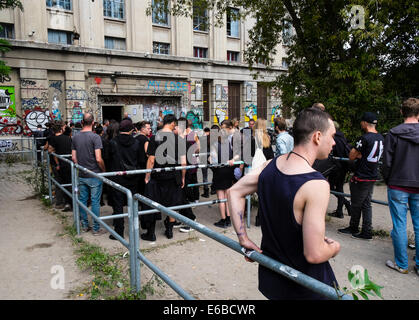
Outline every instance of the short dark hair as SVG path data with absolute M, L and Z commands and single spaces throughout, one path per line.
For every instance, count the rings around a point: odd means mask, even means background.
M 210 132 L 210 128 L 206 127 L 202 130 L 205 132 Z
M 84 113 L 82 123 L 83 126 L 88 126 L 92 125 L 94 121 L 94 117 L 93 114 L 89 113 Z
M 233 124 L 231 120 L 227 119 L 226 119 L 221 122 L 221 126 L 224 125 L 228 128 L 232 128 L 233 126 Z
M 95 133 L 99 135 L 103 132 L 103 127 L 100 125 L 98 125 L 95 129 Z
M 286 130 L 287 126 L 286 124 L 286 120 L 285 119 L 281 117 L 278 117 L 274 119 L 274 127 L 276 127 L 281 131 L 282 131 Z
M 308 108 L 301 111 L 298 115 L 293 125 L 294 145 L 304 144 L 308 142 L 312 133 L 319 131 L 323 133 L 327 131 L 330 126 L 329 119 L 333 120 L 331 116 L 328 113 L 315 108 Z
M 145 120 L 141 121 L 137 123 L 136 123 L 135 127 L 139 130 L 140 130 L 146 126 L 147 124 L 151 125 L 152 124 L 148 121 Z
M 409 98 L 404 101 L 403 101 L 401 109 L 402 114 L 403 118 L 406 118 L 419 115 L 419 99 L 415 98 Z
M 177 120 L 174 114 L 168 114 L 164 116 L 163 121 L 163 126 L 164 126 L 173 122 L 177 123 Z

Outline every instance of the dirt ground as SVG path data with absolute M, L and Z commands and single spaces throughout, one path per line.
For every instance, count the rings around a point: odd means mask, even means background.
M 68 237 L 62 237 L 63 229 L 59 219 L 44 210 L 40 201 L 32 197 L 32 189 L 15 173 L 32 169 L 29 165 L 15 164 L 11 167 L 0 163 L 0 172 L 2 179 L 0 186 L 0 224 L 2 231 L 0 235 L 0 284 L 0 299 L 70 299 L 70 293 L 90 280 L 90 275 L 79 270 L 75 263 L 74 247 Z M 197 299 L 206 300 L 212 299 L 219 300 L 263 300 L 266 298 L 257 290 L 257 263 L 247 263 L 242 256 L 219 243 L 196 231 L 185 234 L 175 229 L 173 239 L 167 239 L 164 235 L 163 223 L 160 221 L 156 232 L 157 242 L 140 241 L 140 246 L 146 256 L 190 294 Z M 360 265 L 368 269 L 370 277 L 374 282 L 384 287 L 382 294 L 385 299 L 408 300 L 419 300 L 419 278 L 413 271 L 413 250 L 408 250 L 409 258 L 409 274 L 403 275 L 391 270 L 385 266 L 385 260 L 394 258 L 391 237 L 376 237 L 370 242 L 361 241 L 337 233 L 337 229 L 348 225 L 349 218 L 346 214 L 344 219 L 329 218 L 326 223 L 327 236 L 341 242 L 341 253 L 330 261 L 341 287 L 348 286 L 347 273 L 353 265 Z M 194 208 L 198 222 L 237 241 L 233 228 L 219 229 L 212 224 L 219 219 L 218 206 Z M 391 232 L 391 221 L 387 206 L 373 204 L 373 228 L 383 234 Z M 90 232 L 82 235 L 85 240 L 103 247 L 111 253 L 122 253 L 128 250 L 118 242 L 110 240 L 107 233 L 95 238 Z M 182 298 L 165 284 L 154 282 L 155 293 L 146 297 L 151 300 L 166 299 L 178 300 Z M 65 289 L 52 289 L 51 282 L 54 276 L 51 268 L 61 265 L 65 271 Z M 253 208 L 251 226 L 247 233 L 256 243 L 260 243 L 261 235 L 260 227 L 253 226 L 257 208 Z M 141 265 L 141 285 L 149 282 L 153 274 L 146 266 Z M 373 199 L 387 201 L 385 186 L 376 186 Z M 101 215 L 108 215 L 113 212 L 109 206 L 103 206 Z M 331 196 L 329 211 L 333 211 L 336 206 L 336 198 Z M 412 224 L 409 219 L 408 228 L 411 240 L 413 240 Z M 128 239 L 127 229 L 124 237 Z

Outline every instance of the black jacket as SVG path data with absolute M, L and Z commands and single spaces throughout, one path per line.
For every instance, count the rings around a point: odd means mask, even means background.
M 419 123 L 413 123 L 411 124 L 402 124 L 391 129 L 389 133 L 386 136 L 384 144 L 384 150 L 382 172 L 383 177 L 387 185 L 391 185 L 405 187 L 414 187 L 419 188 Z
M 110 168 L 106 168 L 108 172 L 111 171 L 125 171 L 132 170 L 140 168 L 140 160 L 141 154 L 140 145 L 138 141 L 131 135 L 120 134 L 111 140 L 110 139 L 109 148 L 109 164 Z M 134 185 L 139 177 L 138 175 L 126 175 L 113 177 L 112 176 L 112 180 L 124 186 Z

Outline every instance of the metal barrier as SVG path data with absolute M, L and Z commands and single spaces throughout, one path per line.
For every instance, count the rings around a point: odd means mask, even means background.
M 221 167 L 229 164 L 203 165 L 195 165 L 183 167 L 160 168 L 106 173 L 95 173 L 67 159 L 68 155 L 59 155 L 51 152 L 51 155 L 69 164 L 71 168 L 72 193 L 65 189 L 70 184 L 61 184 L 51 176 L 50 170 L 48 170 L 49 190 L 50 197 L 52 201 L 52 185 L 54 184 L 72 198 L 74 223 L 78 234 L 80 234 L 80 215 L 79 208 L 81 208 L 118 240 L 129 250 L 130 258 L 130 287 L 137 292 L 141 289 L 140 276 L 140 261 L 146 265 L 182 297 L 189 300 L 194 298 L 189 294 L 143 255 L 139 249 L 139 215 L 148 214 L 159 211 L 170 216 L 241 254 L 245 254 L 239 243 L 233 240 L 181 215 L 173 210 L 178 209 L 201 206 L 226 202 L 227 199 L 216 200 L 167 208 L 139 194 L 132 195 L 130 190 L 104 177 L 111 176 L 135 174 L 150 172 L 172 171 L 192 168 L 213 167 Z M 97 216 L 84 204 L 78 199 L 79 187 L 79 170 L 126 194 L 127 200 L 128 213 L 103 217 Z M 329 286 L 294 269 L 257 252 L 253 252 L 245 255 L 253 260 L 291 280 L 317 293 L 330 299 L 352 300 L 351 296 L 346 295 Z M 106 220 L 114 219 L 128 217 L 129 233 L 129 243 L 104 222 Z M 155 209 L 139 212 L 138 207 L 138 200 Z M 46 154 L 47 164 L 49 165 L 50 155 Z
M 145 204 L 185 224 L 203 234 L 232 249 L 240 254 L 245 255 L 255 261 L 270 269 L 295 282 L 321 295 L 333 300 L 343 299 L 344 300 L 352 300 L 352 297 L 336 291 L 336 289 L 329 286 L 298 271 L 275 260 L 260 253 L 253 251 L 249 254 L 244 254 L 244 248 L 241 247 L 239 243 L 225 236 L 214 231 L 203 225 L 183 216 L 178 213 L 155 202 L 139 194 L 134 194 L 134 200 L 140 201 Z M 176 292 L 184 290 L 172 283 L 168 283 Z M 138 249 L 137 254 L 139 259 L 144 262 L 144 257 Z

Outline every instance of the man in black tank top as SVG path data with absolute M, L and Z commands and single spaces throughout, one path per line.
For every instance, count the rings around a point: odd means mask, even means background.
M 244 248 L 257 251 L 330 286 L 338 285 L 332 269 L 327 260 L 337 255 L 340 250 L 340 244 L 325 236 L 325 216 L 329 201 L 330 191 L 329 185 L 322 175 L 311 167 L 315 159 L 326 159 L 335 143 L 333 137 L 335 130 L 333 122 L 328 114 L 316 109 L 310 108 L 302 111 L 295 121 L 293 129 L 295 145 L 292 151 L 266 162 L 261 166 L 239 180 L 233 187 L 228 190 L 228 202 L 230 209 L 232 221 L 240 243 Z M 324 297 L 259 264 L 259 290 L 269 299 L 323 299 Z M 244 207 L 246 195 L 258 192 L 262 240 L 260 248 L 248 238 L 244 222 Z M 252 261 L 247 256 L 246 261 Z

